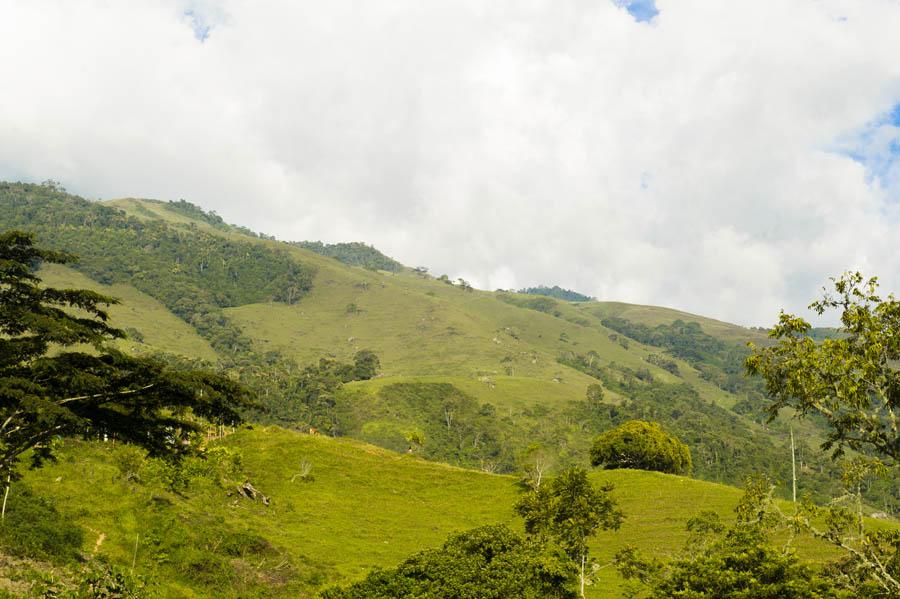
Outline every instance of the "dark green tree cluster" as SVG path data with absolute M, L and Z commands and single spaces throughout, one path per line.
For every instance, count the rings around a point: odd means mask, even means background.
M 382 270 L 390 272 L 400 272 L 404 268 L 402 264 L 384 254 L 375 248 L 362 242 L 354 242 L 327 244 L 320 241 L 299 241 L 291 244 L 334 259 L 350 266 L 356 266 L 371 270 Z
M 193 326 L 221 353 L 234 354 L 249 350 L 249 343 L 223 313 L 222 308 L 271 300 L 294 304 L 311 289 L 314 269 L 298 262 L 287 253 L 248 241 L 237 241 L 189 228 L 182 229 L 159 220 L 133 218 L 120 210 L 64 193 L 51 186 L 0 183 L 0 228 L 26 228 L 35 233 L 41 242 L 79 255 L 80 261 L 72 266 L 101 283 L 127 283 L 157 299 L 178 316 Z
M 584 423 L 586 431 L 596 434 L 612 429 L 630 420 L 655 421 L 690 448 L 694 474 L 701 479 L 738 484 L 753 472 L 766 471 L 781 482 L 790 480 L 790 464 L 785 462 L 786 450 L 775 445 L 771 439 L 754 433 L 746 421 L 731 411 L 702 399 L 695 388 L 686 383 L 667 383 L 649 378 L 634 369 L 613 363 L 604 364 L 588 355 L 569 352 L 558 357 L 561 363 L 585 373 L 603 383 L 603 387 L 628 399 L 617 404 L 586 401 L 572 407 L 572 417 Z M 807 480 L 810 489 L 823 497 L 835 489 L 834 472 L 825 459 L 819 459 L 810 451 L 810 462 L 823 471 L 810 474 Z
M 665 370 L 676 376 L 681 376 L 681 374 L 677 364 L 674 360 L 670 359 L 663 355 L 659 354 L 651 354 L 646 357 L 647 362 Z
M 449 383 L 395 383 L 384 387 L 375 394 L 363 393 L 339 395 L 337 410 L 342 433 L 397 451 L 411 450 L 428 459 L 497 472 L 514 472 L 517 467 L 515 456 L 522 438 L 515 435 L 515 426 L 499 416 L 491 404 L 479 404 L 476 400 Z M 410 432 L 417 432 L 423 442 L 411 445 L 409 437 Z M 374 426 L 370 423 L 390 423 L 390 426 Z
M 496 296 L 499 300 L 512 305 L 523 308 L 542 312 L 557 317 L 561 317 L 562 313 L 559 309 L 559 305 L 557 301 L 551 297 L 541 296 L 530 298 L 523 298 L 507 293 L 498 293 Z
M 609 317 L 602 320 L 603 325 L 621 335 L 648 345 L 664 349 L 671 355 L 687 361 L 700 372 L 701 377 L 726 391 L 737 395 L 757 409 L 763 405 L 763 390 L 760 381 L 744 377 L 744 361 L 749 354 L 748 349 L 740 345 L 727 343 L 705 333 L 697 322 L 685 322 L 679 319 L 669 324 L 661 324 L 652 328 L 642 323 L 636 323 L 620 317 Z M 648 361 L 656 359 L 661 363 L 651 362 L 677 375 L 675 362 L 664 363 L 665 357 L 657 354 L 657 358 L 648 357 Z
M 521 289 L 517 293 L 546 296 L 569 302 L 586 302 L 591 301 L 595 298 L 567 289 L 565 289 L 555 285 L 551 287 L 543 285 Z
M 254 391 L 259 398 L 258 408 L 247 411 L 247 417 L 259 422 L 303 429 L 313 426 L 322 431 L 332 434 L 346 434 L 346 426 L 341 420 L 337 405 L 340 390 L 344 384 L 352 381 L 367 380 L 376 376 L 380 367 L 380 361 L 377 355 L 369 350 L 360 350 L 353 357 L 352 362 L 345 362 L 331 358 L 321 358 L 318 363 L 301 368 L 292 360 L 275 353 L 264 356 L 261 360 L 249 362 L 239 369 L 240 382 Z
M 673 474 L 690 474 L 692 465 L 690 449 L 676 438 L 666 433 L 658 423 L 638 420 L 632 420 L 622 424 L 617 427 L 598 436 L 593 445 L 590 453 L 592 465 L 610 469 L 629 468 L 656 471 Z
M 161 203 L 167 210 L 185 216 L 192 219 L 201 221 L 218 228 L 227 229 L 228 225 L 224 221 L 216 212 L 212 211 L 207 212 L 200 207 L 181 198 L 180 200 Z
M 408 599 L 430 597 L 452 597 L 462 599 L 505 599 L 513 597 L 524 599 L 537 599 L 548 598 L 569 599 L 576 596 L 571 589 L 574 569 L 565 555 L 540 543 L 525 539 L 500 524 L 476 529 L 450 537 L 441 548 L 422 552 L 407 559 L 395 569 L 376 570 L 360 582 L 345 588 L 331 588 L 322 594 L 323 599 Z

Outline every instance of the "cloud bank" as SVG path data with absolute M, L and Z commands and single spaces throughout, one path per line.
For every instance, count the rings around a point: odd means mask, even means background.
M 268 2 L 0 0 L 0 179 L 60 180 L 69 190 L 91 198 L 140 197 L 187 199 L 240 224 L 287 239 L 365 240 L 408 264 L 464 277 L 483 289 L 558 284 L 606 299 L 672 306 L 745 324 L 772 324 L 780 307 L 801 312 L 830 276 L 852 268 L 879 275 L 888 288 L 900 290 L 900 254 L 895 236 L 900 196 L 900 5 L 896 0 L 659 0 L 653 2 L 516 0 Z

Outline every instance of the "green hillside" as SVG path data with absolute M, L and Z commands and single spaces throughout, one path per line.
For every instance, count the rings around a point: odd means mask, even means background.
M 86 530 L 83 551 L 129 568 L 133 560 L 136 574 L 148 577 L 166 597 L 207 597 L 210 581 L 216 580 L 217 596 L 236 597 L 310 596 L 329 584 L 359 579 L 373 567 L 390 567 L 417 550 L 440 545 L 448 534 L 489 523 L 505 523 L 520 528 L 511 508 L 520 490 L 514 477 L 487 474 L 429 462 L 348 439 L 316 437 L 273 428 L 238 432 L 212 444 L 239 452 L 243 462 L 239 473 L 197 472 L 187 488 L 174 493 L 160 483 L 151 463 L 144 463 L 129 480 L 124 472 L 130 449 L 111 443 L 67 443 L 58 462 L 27 474 L 24 484 L 38 492 L 56 497 L 57 509 Z M 728 520 L 740 494 L 736 488 L 658 473 L 623 470 L 592 473 L 595 482 L 611 482 L 627 519 L 618 532 L 601 533 L 592 542 L 592 550 L 604 564 L 627 543 L 661 558 L 679 551 L 687 537 L 685 523 L 700 507 L 718 512 Z M 589 597 L 618 597 L 621 581 L 613 568 L 604 567 Z M 272 499 L 269 506 L 235 495 L 234 487 L 245 480 Z M 797 545 L 805 559 L 819 559 L 832 555 L 824 546 L 806 541 Z M 311 468 L 306 479 L 297 476 L 305 461 Z
M 800 492 L 821 500 L 835 495 L 841 477 L 836 465 L 819 448 L 824 431 L 816 421 L 765 420 L 762 383 L 744 377 L 745 342 L 768 343 L 763 332 L 667 308 L 595 301 L 566 301 L 567 296 L 478 290 L 399 265 L 365 244 L 287 243 L 233 224 L 190 203 L 132 199 L 93 203 L 50 186 L 0 183 L 0 230 L 18 228 L 35 232 L 40 245 L 79 254 L 80 263 L 40 269 L 45 286 L 92 289 L 122 300 L 110 308 L 111 322 L 129 335 L 115 344 L 128 353 L 163 354 L 168 361 L 200 363 L 252 388 L 262 407 L 247 410 L 248 428 L 209 442 L 208 461 L 193 460 L 176 470 L 119 444 L 63 441 L 59 461 L 24 473 L 24 482 L 14 484 L 10 510 L 46 509 L 48 522 L 73 523 L 86 532 L 78 549 L 143 576 L 166 597 L 202 597 L 213 587 L 224 596 L 313 596 L 327 585 L 360 579 L 375 567 L 392 567 L 415 551 L 441 545 L 448 534 L 495 522 L 522 529 L 513 512 L 521 475 L 539 452 L 553 471 L 585 463 L 595 436 L 633 418 L 656 421 L 691 448 L 694 479 L 628 470 L 591 472 L 594 482 L 612 482 L 627 518 L 621 531 L 598 534 L 591 551 L 605 564 L 627 543 L 659 557 L 674 556 L 686 540 L 685 522 L 703 508 L 730 517 L 747 475 L 765 472 L 786 498 L 791 473 L 790 433 L 796 436 Z M 57 576 L 63 585 L 73 558 L 54 564 L 24 563 L 0 554 L 0 596 Z M 895 476 L 867 485 L 865 512 L 897 512 L 899 487 Z M 621 583 L 613 567 L 606 566 L 589 596 L 621 597 Z M 819 561 L 832 554 L 806 539 L 796 544 L 804 558 Z M 272 500 L 268 507 L 239 495 L 238 486 L 247 481 Z
M 516 471 L 526 446 L 536 442 L 556 454 L 559 467 L 583 457 L 593 436 L 631 417 L 657 420 L 692 446 L 696 477 L 737 485 L 749 473 L 761 469 L 783 483 L 789 477 L 786 424 L 764 425 L 760 390 L 742 380 L 742 341 L 762 338 L 759 332 L 663 308 L 599 302 L 568 302 L 545 296 L 472 290 L 410 270 L 389 272 L 360 267 L 223 222 L 221 218 L 189 203 L 131 199 L 100 203 L 86 201 L 44 185 L 1 184 L 0 227 L 19 227 L 36 231 L 41 243 L 80 254 L 79 272 L 127 302 L 113 311 L 114 324 L 137 331 L 144 341 L 133 349 L 181 354 L 218 363 L 255 388 L 276 411 L 254 417 L 302 430 L 312 425 L 400 450 L 409 433 L 431 431 L 421 453 L 434 459 L 501 472 Z M 360 350 L 374 350 L 382 364 L 378 378 L 332 389 L 326 401 L 295 396 L 297 372 L 325 357 L 347 362 Z M 820 439 L 816 430 L 806 423 L 796 430 L 805 464 L 803 489 L 825 494 L 833 484 L 832 467 L 814 448 Z M 622 333 L 622 322 L 666 329 L 665 345 L 643 343 Z M 445 401 L 461 402 L 453 437 L 440 428 Z M 590 410 L 585 403 L 586 388 L 593 383 L 605 387 L 604 408 Z M 407 400 L 396 383 L 418 385 L 415 392 L 434 399 L 426 410 Z M 686 336 L 669 326 L 674 322 L 698 323 L 698 330 Z M 618 318 L 616 331 L 603 324 L 611 317 Z M 449 383 L 453 391 L 434 386 Z M 164 307 L 171 317 L 158 316 Z

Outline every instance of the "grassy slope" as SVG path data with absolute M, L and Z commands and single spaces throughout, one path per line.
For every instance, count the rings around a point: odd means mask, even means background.
M 583 399 L 587 385 L 597 381 L 555 361 L 561 351 L 597 352 L 603 361 L 613 361 L 635 369 L 648 368 L 659 381 L 678 382 L 675 376 L 645 361 L 646 356 L 662 350 L 631 341 L 627 350 L 609 338 L 612 332 L 600 323 L 608 315 L 618 315 L 651 325 L 678 319 L 696 320 L 710 333 L 732 341 L 754 334 L 749 329 L 669 309 L 609 302 L 557 303 L 562 318 L 500 302 L 495 293 L 479 291 L 469 293 L 433 279 L 419 277 L 409 271 L 395 274 L 349 267 L 333 259 L 273 241 L 258 239 L 258 243 L 275 246 L 318 268 L 312 292 L 294 306 L 277 303 L 244 305 L 224 311 L 261 350 L 277 350 L 304 365 L 328 354 L 347 360 L 357 349 L 372 349 L 380 356 L 383 374 L 378 380 L 354 386 L 376 390 L 386 383 L 415 380 L 451 382 L 479 400 L 507 410 Z M 245 241 L 248 237 L 236 230 L 224 230 L 166 209 L 163 202 L 127 199 L 110 202 L 135 217 L 162 219 L 174 225 L 191 225 L 208 232 Z M 687 363 L 676 359 L 684 380 L 692 385 L 703 399 L 730 408 L 737 398 L 700 378 L 698 372 Z M 360 312 L 348 313 L 349 304 L 355 304 Z M 619 401 L 615 393 L 607 393 L 608 401 Z M 751 430 L 761 429 L 756 423 L 746 421 Z M 506 366 L 512 367 L 512 377 L 506 375 Z
M 159 302 L 129 285 L 106 285 L 99 283 L 72 269 L 58 265 L 44 265 L 39 274 L 45 285 L 54 287 L 88 289 L 119 299 L 122 304 L 110 306 L 108 311 L 112 325 L 123 329 L 131 327 L 137 329 L 144 337 L 144 343 L 138 343 L 128 340 L 122 340 L 115 342 L 119 347 L 127 351 L 143 352 L 149 349 L 215 361 L 216 354 L 206 341 L 198 335 L 192 327 L 171 313 Z
M 112 444 L 82 444 L 67 448 L 60 462 L 26 474 L 26 482 L 40 492 L 60 497 L 59 506 L 89 530 L 85 551 L 98 551 L 123 566 L 131 565 L 136 536 L 148 537 L 144 521 L 148 511 L 164 509 L 190 525 L 213 521 L 235 530 L 250 530 L 267 538 L 296 564 L 302 582 L 296 587 L 269 588 L 275 595 L 308 596 L 324 584 L 361 578 L 374 566 L 392 566 L 414 551 L 439 545 L 449 533 L 489 523 L 505 523 L 521 528 L 511 509 L 519 492 L 515 479 L 455 468 L 393 453 L 352 440 L 314 437 L 273 428 L 239 432 L 219 442 L 242 449 L 247 478 L 273 499 L 271 507 L 227 496 L 222 489 L 200 485 L 183 497 L 120 480 L 111 459 L 120 448 Z M 592 551 L 604 564 L 624 545 L 631 544 L 658 557 L 673 554 L 683 546 L 685 521 L 700 509 L 713 509 L 729 519 L 740 493 L 732 487 L 656 473 L 622 470 L 591 473 L 595 482 L 610 481 L 616 485 L 615 494 L 628 517 L 620 531 L 600 534 L 592 543 Z M 203 596 L 184 580 L 157 566 L 146 548 L 138 547 L 136 573 L 153 574 L 167 580 L 169 596 Z M 612 567 L 601 569 L 599 584 L 590 589 L 590 597 L 617 597 L 621 583 Z M 289 482 L 303 459 L 312 463 L 313 483 Z M 805 558 L 820 558 L 829 553 L 819 544 L 800 543 Z M 262 587 L 253 591 L 220 589 L 221 596 L 255 595 Z M 101 532 L 105 537 L 98 549 L 96 544 Z
M 729 323 L 665 307 L 628 304 L 620 302 L 601 301 L 588 303 L 583 305 L 583 310 L 589 311 L 599 317 L 604 318 L 616 316 L 635 322 L 639 322 L 652 327 L 661 324 L 668 324 L 678 319 L 688 322 L 693 321 L 698 322 L 706 333 L 726 341 L 741 343 L 748 341 L 761 342 L 768 338 L 761 332 Z

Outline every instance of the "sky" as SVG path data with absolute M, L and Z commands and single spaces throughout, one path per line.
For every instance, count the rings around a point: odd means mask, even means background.
M 604 299 L 670 306 L 746 325 L 772 325 L 781 309 L 802 314 L 830 277 L 852 268 L 881 278 L 885 290 L 900 290 L 900 246 L 896 238 L 900 209 L 900 0 L 380 0 L 277 1 L 95 0 L 0 0 L 0 180 L 57 180 L 71 192 L 93 199 L 136 197 L 192 201 L 232 222 L 288 240 L 364 241 L 411 266 L 465 278 L 483 290 L 557 284 Z

